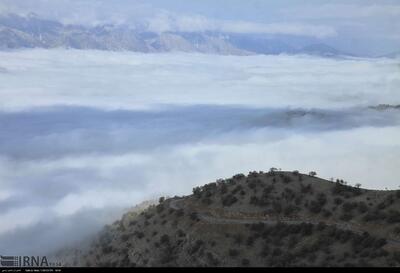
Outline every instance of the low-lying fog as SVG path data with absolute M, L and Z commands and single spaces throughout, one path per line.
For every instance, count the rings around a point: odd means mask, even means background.
M 194 186 L 254 170 L 267 170 L 271 167 L 307 172 L 314 170 L 323 178 L 339 178 L 373 189 L 398 189 L 400 184 L 398 169 L 400 162 L 400 109 L 376 110 L 367 107 L 383 103 L 400 105 L 400 61 L 388 59 L 333 59 L 302 56 L 223 56 L 175 53 L 165 54 L 145 54 L 92 51 L 58 50 L 26 50 L 0 53 L 0 253 L 27 255 L 47 252 L 90 234 L 119 217 L 122 210 L 139 202 L 165 195 L 178 195 L 189 194 Z

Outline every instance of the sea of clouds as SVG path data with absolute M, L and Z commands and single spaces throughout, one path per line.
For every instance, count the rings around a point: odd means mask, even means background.
M 400 61 L 393 59 L 322 58 L 307 56 L 225 56 L 177 53 L 159 54 L 141 54 L 125 52 L 61 50 L 32 50 L 0 52 L 0 220 L 0 253 L 28 255 L 47 252 L 81 239 L 120 217 L 123 210 L 143 201 L 156 198 L 162 195 L 178 195 L 189 194 L 194 186 L 254 170 L 267 170 L 271 167 L 307 172 L 313 170 L 325 178 L 340 178 L 373 189 L 397 189 L 400 185 L 398 171 L 400 152 L 400 110 L 379 111 L 367 107 L 383 103 L 400 104 Z

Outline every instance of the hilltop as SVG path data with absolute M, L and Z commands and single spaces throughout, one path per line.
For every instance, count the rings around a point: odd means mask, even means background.
M 151 205 L 140 213 L 127 213 L 118 221 L 105 227 L 85 251 L 81 252 L 69 265 L 90 266 L 115 266 L 119 267 L 142 266 L 272 266 L 400 266 L 400 191 L 382 191 L 362 189 L 361 185 L 351 186 L 342 180 L 330 181 L 316 177 L 314 171 L 307 175 L 296 171 L 288 172 L 272 169 L 268 172 L 252 172 L 247 176 L 240 174 L 193 189 L 193 195 L 166 199 L 162 197 L 157 205 Z

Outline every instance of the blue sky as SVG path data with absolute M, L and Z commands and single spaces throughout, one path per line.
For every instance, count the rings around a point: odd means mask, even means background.
M 400 33 L 396 30 L 400 29 L 400 1 L 382 0 L 377 1 L 365 0 L 338 0 L 334 1 L 322 0 L 297 1 L 291 0 L 276 1 L 256 0 L 243 1 L 237 0 L 221 0 L 217 1 L 207 0 L 198 1 L 176 0 L 138 0 L 134 1 L 122 0 L 111 1 L 97 0 L 0 0 L 0 12 L 5 13 L 12 12 L 25 14 L 31 12 L 68 23 L 98 24 L 103 23 L 145 23 L 150 26 L 150 30 L 157 31 L 179 30 L 186 31 L 218 30 L 230 32 L 251 33 L 286 34 L 300 36 L 311 36 L 342 50 L 356 53 L 378 55 L 400 50 Z

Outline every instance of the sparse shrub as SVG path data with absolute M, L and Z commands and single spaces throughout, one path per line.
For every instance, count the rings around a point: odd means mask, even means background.
M 314 177 L 318 174 L 314 171 L 310 171 L 312 172 L 309 172 L 309 176 Z
M 292 183 L 292 178 L 289 176 L 284 176 L 283 178 L 283 182 L 286 184 L 290 183 L 291 181 Z
M 296 213 L 299 209 L 299 208 L 293 205 L 289 205 L 285 207 L 283 211 L 283 212 L 285 216 L 289 216 Z
M 389 223 L 399 223 L 400 221 L 400 212 L 396 210 L 389 210 L 386 220 Z
M 193 194 L 196 198 L 200 199 L 202 194 L 201 192 L 201 188 L 200 187 L 196 187 L 194 188 L 193 189 Z
M 328 218 L 332 216 L 332 212 L 331 211 L 326 209 L 322 209 L 322 213 L 323 217 Z
M 257 185 L 256 181 L 254 180 L 249 180 L 247 184 L 250 189 L 255 189 Z
M 248 177 L 253 178 L 257 178 L 259 175 L 259 173 L 255 171 L 251 171 L 253 172 L 249 172 Z
M 349 220 L 353 219 L 354 216 L 353 215 L 351 212 L 347 212 L 343 213 L 340 217 L 340 220 L 347 221 L 351 221 Z
M 216 258 L 218 257 L 214 257 L 214 255 L 212 253 L 208 252 L 206 253 L 206 257 L 208 261 L 211 266 L 218 266 L 220 263 L 218 259 Z
M 235 187 L 232 191 L 232 195 L 234 195 L 239 192 L 243 189 L 241 185 L 239 185 Z
M 242 259 L 241 264 L 242 266 L 246 267 L 250 265 L 250 261 L 247 259 Z
M 309 209 L 309 211 L 315 214 L 316 214 L 320 213 L 322 209 L 322 205 L 319 202 L 315 201 L 311 201 L 311 202 L 308 209 Z
M 263 257 L 267 257 L 270 253 L 270 249 L 268 245 L 269 244 L 265 244 L 262 249 L 260 255 Z
M 298 243 L 298 238 L 294 235 L 292 235 L 289 237 L 288 244 L 289 249 L 291 249 L 295 247 Z
M 241 173 L 239 174 L 237 174 L 233 176 L 233 179 L 238 180 L 245 178 L 245 175 Z
M 386 214 L 382 211 L 378 210 L 372 210 L 374 211 L 369 211 L 364 215 L 363 220 L 368 222 L 372 221 L 376 221 L 383 220 L 386 218 Z
M 253 246 L 254 242 L 254 237 L 250 236 L 249 236 L 246 241 L 246 245 L 250 247 L 251 246 Z
M 204 244 L 205 243 L 201 240 L 196 240 L 196 241 L 193 246 L 189 249 L 189 254 L 192 255 L 200 250 L 200 249 Z
M 160 203 L 160 204 L 156 206 L 156 210 L 158 214 L 159 213 L 163 212 L 165 208 L 164 204 Z
M 366 203 L 364 202 L 360 202 L 358 205 L 358 209 L 359 213 L 363 214 L 364 213 L 368 211 L 368 207 Z
M 170 240 L 169 235 L 165 234 L 163 235 L 162 235 L 160 239 L 160 243 L 164 245 L 167 244 L 171 243 L 170 242 Z
M 313 192 L 312 185 L 310 184 L 305 185 L 301 184 L 300 187 L 301 185 L 301 193 L 305 194 L 307 193 L 311 193 Z
M 181 217 L 184 216 L 184 210 L 182 209 L 178 209 L 176 212 L 177 217 Z
M 348 186 L 343 180 L 337 180 L 334 187 L 332 189 L 332 193 L 335 195 L 343 195 L 345 198 L 349 198 L 353 196 L 357 196 L 361 194 L 362 192 L 362 190 L 360 188 Z
M 279 202 L 275 201 L 272 203 L 272 208 L 275 213 L 280 214 L 282 211 L 282 206 Z
M 393 258 L 396 262 L 400 264 L 400 251 L 395 251 L 393 254 Z
M 334 199 L 334 203 L 337 205 L 341 205 L 343 203 L 343 199 L 342 199 L 338 197 L 337 197 L 335 198 Z
M 235 196 L 231 195 L 229 195 L 223 198 L 222 199 L 222 204 L 225 206 L 230 206 L 237 202 L 238 200 Z
M 197 213 L 196 212 L 192 212 L 191 214 L 190 212 L 190 219 L 193 221 L 199 221 L 200 220 Z
M 228 186 L 227 185 L 223 183 L 223 184 L 220 185 L 220 191 L 221 195 L 223 195 L 227 193 L 228 191 Z
M 276 257 L 277 256 L 281 256 L 283 252 L 279 247 L 277 248 L 275 248 L 272 253 L 272 255 Z
M 144 233 L 139 231 L 135 231 L 134 234 L 138 239 L 142 239 L 144 237 Z
M 124 241 L 125 241 L 129 240 L 130 236 L 130 234 L 122 234 L 121 236 L 121 240 Z
M 177 236 L 180 237 L 185 237 L 186 235 L 186 234 L 183 230 L 179 229 L 177 232 Z
M 229 249 L 228 253 L 230 257 L 237 257 L 239 255 L 239 251 L 236 249 Z
M 250 229 L 253 231 L 257 232 L 261 232 L 264 229 L 265 225 L 264 223 L 260 222 L 259 223 L 255 223 L 250 225 Z
M 206 205 L 208 206 L 212 204 L 213 203 L 212 199 L 208 198 L 203 198 L 201 202 Z
M 112 252 L 113 252 L 113 247 L 110 245 L 106 245 L 108 246 L 103 246 L 102 251 L 104 254 L 108 254 Z
M 243 242 L 243 236 L 240 234 L 236 234 L 232 237 L 234 238 L 234 243 L 238 245 L 241 245 Z

